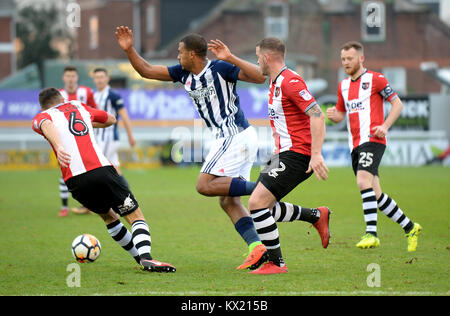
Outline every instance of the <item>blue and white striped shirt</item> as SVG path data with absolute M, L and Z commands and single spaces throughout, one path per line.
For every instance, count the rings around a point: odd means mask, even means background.
M 182 69 L 181 64 L 167 68 L 174 82 L 181 82 L 195 105 L 200 116 L 208 127 L 212 130 L 216 138 L 232 136 L 244 130 L 250 126 L 240 106 L 239 97 L 236 91 L 236 85 L 240 68 L 220 60 L 209 61 L 204 69 L 197 75 Z
M 95 90 L 94 97 L 95 101 L 97 105 L 97 109 L 105 111 L 110 114 L 114 115 L 118 121 L 119 118 L 118 111 L 124 107 L 123 99 L 119 94 L 110 88 L 110 86 L 108 86 L 100 92 Z M 118 122 L 109 127 L 103 128 L 95 129 L 95 134 L 97 141 L 104 141 L 108 140 L 119 141 Z

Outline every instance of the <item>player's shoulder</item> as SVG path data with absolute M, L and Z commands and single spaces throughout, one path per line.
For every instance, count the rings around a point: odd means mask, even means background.
M 232 64 L 222 60 L 212 60 L 211 62 L 210 60 L 209 68 L 214 70 L 217 71 L 221 71 L 228 70 L 232 68 L 237 67 Z
M 209 61 L 209 67 L 211 68 L 216 67 L 220 67 L 225 65 L 229 65 L 229 63 L 222 60 L 216 59 L 217 60 L 213 60 Z
M 382 73 L 370 70 L 367 70 L 365 73 L 365 74 L 372 75 L 373 80 L 386 80 L 385 76 Z
M 113 104 L 113 106 L 119 107 L 123 106 L 123 99 L 121 95 L 116 91 L 112 89 L 109 89 L 109 93 L 108 97 L 111 101 Z
M 72 101 L 64 102 L 50 109 L 54 109 L 56 111 L 60 111 L 60 110 L 64 111 L 68 111 L 75 110 L 75 109 L 79 111 L 86 111 L 91 107 L 89 107 L 84 103 L 78 100 L 70 100 Z
M 294 71 L 288 68 L 282 72 L 283 79 L 281 84 L 283 89 L 284 88 L 295 88 L 302 87 L 302 88 L 306 87 L 306 84 L 304 80 L 301 76 L 301 75 Z
M 387 79 L 382 73 L 368 70 L 366 73 L 372 76 L 372 82 L 374 86 L 380 89 L 385 87 L 385 86 L 389 84 L 388 80 Z
M 79 108 L 81 108 L 87 105 L 84 104 L 84 103 L 78 100 L 72 100 L 61 104 L 62 106 L 67 105 L 71 105 L 75 106 Z
M 377 72 L 372 70 L 366 69 L 365 74 L 370 74 L 374 76 L 380 76 L 378 75 L 384 76 L 379 72 Z
M 35 116 L 34 115 L 33 121 L 35 121 L 48 115 L 49 115 L 47 111 L 49 110 L 45 110 L 43 111 L 38 112 Z
M 109 89 L 109 97 L 115 100 L 118 99 L 122 98 L 121 97 L 120 93 L 117 91 L 113 89 Z
M 182 68 L 181 64 L 177 64 L 172 66 L 167 67 L 169 74 L 174 81 L 179 81 L 183 83 L 184 83 L 187 78 L 191 73 L 188 71 Z

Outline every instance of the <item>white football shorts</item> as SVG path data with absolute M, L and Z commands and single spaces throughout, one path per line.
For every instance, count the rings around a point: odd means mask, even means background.
M 103 140 L 105 141 L 99 141 L 97 138 L 97 143 L 105 156 L 113 166 L 119 167 L 120 165 L 118 153 L 119 148 L 120 144 L 120 141 L 116 140 L 108 139 Z
M 249 181 L 250 178 L 250 174 L 253 163 L 256 161 L 258 148 L 258 140 L 256 131 L 251 125 L 247 129 L 235 135 L 229 137 L 216 139 L 212 144 L 200 172 L 218 176 L 239 177 Z

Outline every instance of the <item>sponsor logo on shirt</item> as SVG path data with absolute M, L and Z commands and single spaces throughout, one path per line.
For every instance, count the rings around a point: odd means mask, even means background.
M 278 119 L 279 118 L 277 114 L 276 113 L 275 109 L 274 109 L 270 107 L 269 106 L 268 111 L 269 119 L 272 120 Z
M 202 102 L 206 99 L 209 103 L 211 99 L 211 98 L 216 95 L 215 88 L 212 86 L 209 86 L 194 90 L 188 92 L 189 96 L 195 101 L 193 102 Z
M 355 101 L 351 102 L 347 102 L 346 104 L 347 110 L 349 113 L 355 112 L 358 112 L 364 110 L 364 107 L 361 101 Z
M 308 101 L 312 99 L 312 95 L 305 89 L 304 89 L 300 91 L 299 94 L 305 101 Z

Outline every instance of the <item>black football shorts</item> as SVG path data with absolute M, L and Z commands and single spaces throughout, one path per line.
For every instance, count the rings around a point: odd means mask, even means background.
M 313 172 L 307 173 L 311 156 L 304 155 L 293 151 L 285 151 L 271 157 L 271 158 L 266 167 L 262 170 L 258 179 L 276 198 L 279 201 L 301 183 L 310 177 Z
M 352 166 L 355 176 L 358 170 L 364 170 L 369 172 L 376 177 L 378 174 L 378 169 L 386 147 L 386 145 L 380 143 L 372 142 L 366 142 L 355 148 L 353 150 L 351 153 Z
M 112 208 L 115 212 L 121 216 L 127 215 L 133 212 L 139 207 L 138 203 L 125 182 L 118 174 L 113 166 L 104 166 L 73 177 L 67 180 L 66 184 L 74 199 L 90 210 L 98 214 L 105 214 Z

